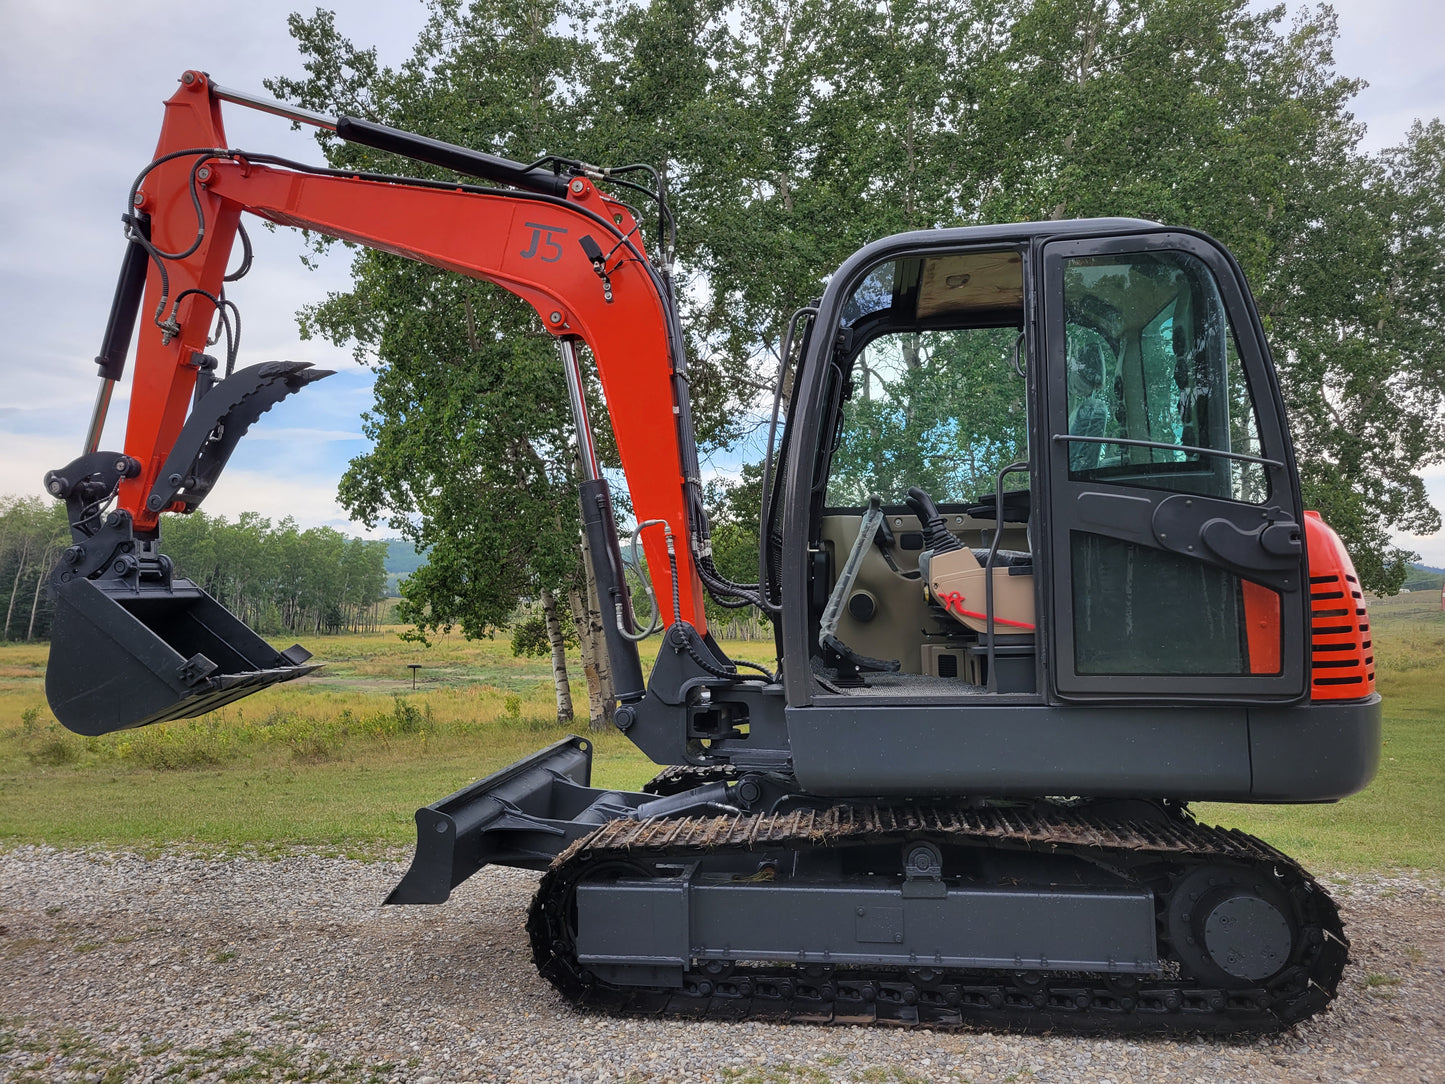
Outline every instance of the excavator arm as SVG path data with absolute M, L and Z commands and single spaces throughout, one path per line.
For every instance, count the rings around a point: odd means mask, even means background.
M 123 628 L 97 630 L 71 610 L 112 612 L 76 581 L 89 581 L 168 641 L 175 639 L 142 613 L 155 608 L 139 596 L 174 591 L 170 569 L 156 547 L 161 513 L 194 511 L 247 426 L 284 396 L 325 374 L 294 363 L 273 362 L 216 375 L 220 364 L 206 353 L 243 214 L 364 245 L 498 285 L 528 302 L 558 343 L 578 431 L 584 521 L 602 594 L 609 653 L 623 671 L 619 698 L 640 698 L 643 681 L 628 637 L 631 620 L 606 482 L 600 476 L 587 418 L 577 346 L 584 343 L 596 360 L 636 518 L 654 523 L 642 539 L 658 598 L 676 600 L 658 614 L 666 625 L 679 618 L 705 634 L 704 597 L 695 558 L 696 472 L 681 335 L 667 283 L 649 260 L 631 209 L 598 191 L 605 172 L 578 164 L 531 167 L 360 120 L 328 118 L 218 88 L 203 72 L 187 71 L 169 101 L 154 159 L 134 185 L 126 220 L 130 242 L 99 362 L 102 384 L 83 457 L 47 477 L 47 488 L 70 503 L 75 542 L 55 574 L 60 641 L 78 621 L 87 629 L 72 642 L 124 639 Z M 341 137 L 510 185 L 502 188 L 328 170 L 228 148 L 221 116 L 222 100 L 254 105 L 336 131 Z M 118 700 L 111 689 L 99 695 L 93 671 L 67 678 L 64 655 L 75 656 L 75 646 L 52 642 L 51 701 L 61 721 L 99 732 L 189 715 L 216 707 L 215 696 L 184 696 L 164 713 L 122 714 L 95 723 L 100 704 Z M 137 315 L 139 333 L 123 456 L 98 450 L 112 388 L 121 377 Z M 183 636 L 174 646 L 193 673 L 213 660 Z M 118 488 L 115 510 L 103 521 L 96 517 L 108 490 Z M 246 665 L 281 674 L 293 659 Z M 125 585 L 107 584 L 123 568 Z

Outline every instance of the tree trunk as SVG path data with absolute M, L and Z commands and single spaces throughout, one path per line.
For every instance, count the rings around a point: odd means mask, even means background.
M 46 581 L 46 571 L 49 566 L 55 551 L 55 547 L 47 547 L 40 562 L 40 569 L 33 598 L 31 611 L 25 639 L 27 643 L 32 642 L 38 608 L 38 600 L 41 589 Z
M 589 708 L 589 724 L 591 729 L 600 730 L 605 728 L 609 714 L 606 709 L 597 662 L 599 644 L 592 634 L 591 619 L 586 602 L 586 595 L 582 589 L 574 587 L 568 591 L 568 599 L 579 641 L 579 647 L 587 683 Z
M 15 598 L 17 594 L 22 574 L 26 566 L 29 548 L 29 537 L 24 540 L 17 564 L 17 568 L 12 586 L 3 633 L 3 639 L 9 640 L 9 630 L 14 608 Z
M 616 701 L 608 653 L 603 632 L 603 620 L 616 620 L 612 614 L 603 615 L 588 542 L 584 533 L 582 537 L 582 552 L 586 582 L 586 596 L 588 607 L 589 629 L 593 639 L 593 652 L 603 704 L 603 711 L 601 723 L 593 716 L 593 728 L 604 729 L 612 725 Z
M 557 709 L 558 724 L 572 723 L 574 716 L 566 658 L 565 643 L 559 618 L 556 598 L 550 589 L 542 588 L 541 595 L 545 626 L 550 645 Z
M 588 540 L 584 530 L 579 538 L 585 581 L 584 588 L 573 587 L 568 591 L 569 603 L 578 633 L 580 647 L 588 683 L 590 727 L 594 730 L 607 729 L 612 723 L 615 706 L 614 690 L 603 632 L 602 617 Z

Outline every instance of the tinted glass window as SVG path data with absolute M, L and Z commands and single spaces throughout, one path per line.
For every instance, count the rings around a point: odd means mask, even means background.
M 1083 675 L 1231 675 L 1279 673 L 1281 654 L 1280 598 L 1276 592 L 1248 582 L 1228 571 L 1182 555 L 1092 533 L 1071 531 L 1075 673 Z
M 837 508 L 862 506 L 875 491 L 889 504 L 901 504 L 910 485 L 924 488 L 940 503 L 968 503 L 994 490 L 996 472 L 1004 465 L 1027 458 L 1025 381 L 1012 364 L 1017 329 L 980 329 L 889 333 L 870 341 L 852 363 L 851 396 L 843 404 L 841 424 L 827 484 L 827 505 Z M 1010 486 L 1027 487 L 1027 474 L 1009 476 Z
M 1253 401 L 1243 374 L 1234 333 L 1213 275 L 1199 258 L 1178 252 L 1095 256 L 1067 260 L 1064 272 L 1068 434 L 1082 439 L 1069 443 L 1070 478 L 1172 489 L 1256 503 L 1269 497 L 1265 471 L 1260 464 L 1209 453 L 1222 452 L 1262 456 Z

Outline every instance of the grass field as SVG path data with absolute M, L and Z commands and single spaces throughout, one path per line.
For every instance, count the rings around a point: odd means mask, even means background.
M 472 642 L 445 636 L 429 649 L 380 633 L 314 638 L 307 645 L 328 663 L 321 675 L 263 692 L 201 719 L 85 740 L 61 729 L 44 705 L 45 646 L 0 646 L 0 841 L 111 845 L 142 849 L 181 843 L 212 849 L 316 847 L 361 855 L 414 840 L 413 811 L 559 738 L 547 660 L 514 658 L 504 640 Z M 1196 806 L 1201 818 L 1254 831 L 1312 868 L 1343 871 L 1406 868 L 1445 874 L 1445 844 L 1440 831 L 1445 802 L 1445 621 L 1436 595 L 1412 594 L 1372 603 L 1381 691 L 1386 699 L 1384 752 L 1379 776 L 1368 790 L 1333 806 Z M 656 770 L 624 737 L 612 732 L 595 734 L 594 783 L 634 790 Z M 743 658 L 770 655 L 771 644 L 725 644 L 725 648 Z M 415 691 L 408 664 L 421 665 Z

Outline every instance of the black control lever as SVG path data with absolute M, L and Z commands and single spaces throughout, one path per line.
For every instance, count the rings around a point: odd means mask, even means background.
M 948 531 L 943 517 L 929 494 L 915 486 L 910 488 L 905 500 L 919 518 L 928 546 L 936 553 L 952 552 L 963 548 L 962 543 Z

